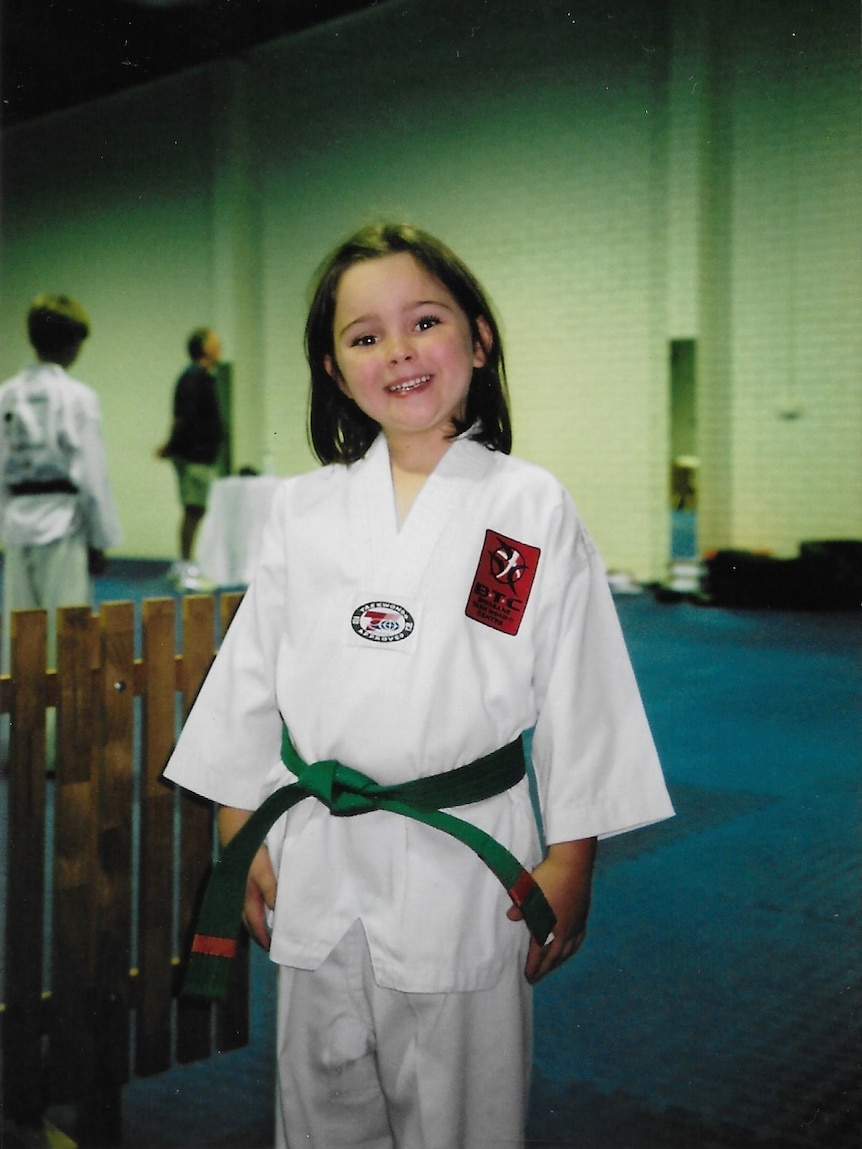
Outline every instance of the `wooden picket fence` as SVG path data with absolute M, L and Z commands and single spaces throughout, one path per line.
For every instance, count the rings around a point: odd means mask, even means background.
M 56 669 L 46 669 L 47 616 L 44 611 L 16 612 L 11 621 L 11 673 L 0 680 L 0 713 L 10 716 L 6 779 L 7 887 L 5 902 L 5 999 L 0 1009 L 2 1035 L 2 1095 L 5 1119 L 19 1125 L 38 1124 L 49 1105 L 71 1106 L 77 1117 L 72 1135 L 80 1145 L 117 1147 L 122 1137 L 122 1090 L 133 1074 L 146 1076 L 248 1044 L 248 948 L 243 948 L 230 1001 L 223 1007 L 177 997 L 179 974 L 197 901 L 213 856 L 214 825 L 211 805 L 179 793 L 160 778 L 177 734 L 216 652 L 216 599 L 208 594 L 181 598 L 181 651 L 177 651 L 177 599 L 144 600 L 140 620 L 140 658 L 136 657 L 136 609 L 132 602 L 103 603 L 97 615 L 85 606 L 58 611 Z M 222 636 L 242 595 L 221 595 L 219 632 Z

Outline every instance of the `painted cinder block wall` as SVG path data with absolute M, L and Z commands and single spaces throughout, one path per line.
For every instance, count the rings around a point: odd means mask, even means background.
M 860 155 L 854 33 L 859 16 L 847 0 L 805 3 L 589 4 L 404 0 L 258 49 L 243 56 L 12 130 L 4 139 L 0 375 L 9 376 L 27 357 L 22 311 L 37 290 L 60 289 L 78 295 L 93 312 L 94 330 L 77 372 L 99 391 L 128 554 L 168 557 L 175 549 L 176 511 L 172 473 L 152 455 L 167 428 L 170 397 L 188 330 L 203 321 L 218 325 L 234 367 L 234 460 L 294 473 L 314 465 L 305 440 L 306 379 L 300 339 L 309 276 L 330 245 L 357 224 L 382 215 L 410 218 L 447 238 L 485 282 L 503 320 L 518 453 L 551 467 L 575 496 L 609 566 L 649 580 L 665 576 L 668 549 L 668 341 L 697 340 L 701 545 L 757 546 L 791 554 L 804 537 L 862 537 L 862 353 L 858 328 Z
M 265 344 L 270 380 L 287 363 L 293 376 L 303 376 L 292 317 L 302 309 L 308 269 L 355 224 L 383 215 L 409 219 L 443 236 L 464 257 L 488 289 L 502 319 L 512 396 L 516 452 L 549 466 L 572 491 L 609 565 L 647 575 L 664 570 L 667 555 L 665 303 L 664 206 L 659 190 L 665 178 L 667 28 L 656 9 L 636 3 L 616 5 L 619 20 L 558 5 L 458 4 L 391 6 L 375 20 L 357 20 L 337 39 L 314 35 L 283 43 L 257 57 L 256 89 L 271 113 L 259 125 L 259 153 L 284 160 L 265 164 L 261 177 L 265 246 L 262 271 L 266 312 Z M 270 391 L 269 426 L 289 429 L 280 457 L 285 465 L 302 450 L 304 395 L 284 386 Z
M 859 9 L 847 4 L 848 26 L 841 36 L 815 5 L 789 5 L 780 24 L 758 8 L 748 21 L 744 60 L 734 92 L 732 213 L 734 236 L 731 270 L 731 331 L 733 395 L 731 454 L 734 497 L 733 538 L 741 546 L 767 545 L 784 552 L 800 538 L 862 537 L 862 281 L 859 71 Z
M 859 12 L 852 3 L 813 5 L 801 3 L 709 6 L 699 45 L 707 85 L 700 139 L 701 176 L 699 281 L 701 545 L 767 549 L 790 556 L 805 539 L 862 538 L 862 228 L 862 151 L 859 138 L 858 53 Z

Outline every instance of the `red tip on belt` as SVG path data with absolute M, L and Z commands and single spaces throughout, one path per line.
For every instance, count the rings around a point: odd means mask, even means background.
M 520 908 L 535 886 L 535 881 L 531 873 L 523 869 L 514 885 L 510 888 L 509 893 L 515 905 Z
M 193 953 L 198 953 L 216 957 L 229 958 L 235 957 L 237 950 L 237 941 L 232 939 L 207 935 L 195 934 L 191 948 Z

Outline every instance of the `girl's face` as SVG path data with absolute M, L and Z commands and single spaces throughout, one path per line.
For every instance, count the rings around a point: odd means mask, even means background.
M 447 443 L 454 417 L 462 416 L 474 368 L 484 364 L 486 357 L 482 343 L 474 342 L 466 315 L 446 288 L 408 253 L 399 253 L 355 264 L 342 275 L 337 289 L 334 322 L 335 362 L 327 356 L 325 367 L 341 389 L 367 415 L 379 423 L 391 446 L 418 442 L 419 438 Z M 481 316 L 477 321 L 480 337 L 490 346 L 490 330 Z

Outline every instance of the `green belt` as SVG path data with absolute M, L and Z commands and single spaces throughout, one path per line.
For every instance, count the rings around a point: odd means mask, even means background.
M 521 909 L 530 932 L 540 944 L 546 944 L 556 919 L 539 886 L 514 856 L 486 832 L 440 809 L 481 801 L 503 792 L 518 783 L 526 774 L 521 738 L 492 753 L 455 770 L 395 785 L 381 786 L 361 772 L 331 760 L 307 764 L 298 756 L 285 729 L 282 742 L 282 761 L 298 780 L 269 796 L 228 843 L 214 868 L 202 904 L 183 985 L 183 994 L 226 1000 L 242 916 L 248 872 L 256 853 L 276 820 L 300 800 L 312 796 L 323 802 L 334 816 L 351 816 L 381 809 L 414 819 L 451 835 L 472 849 L 502 883 L 515 905 Z

